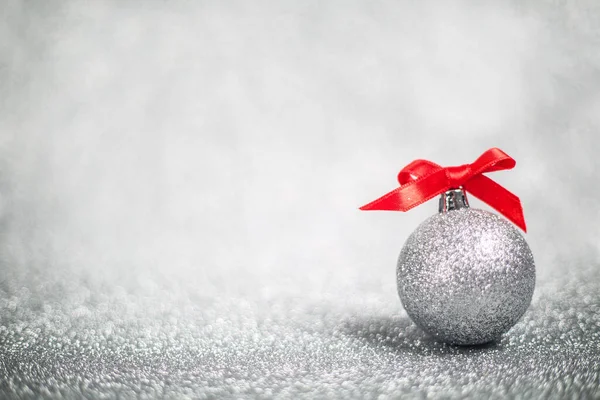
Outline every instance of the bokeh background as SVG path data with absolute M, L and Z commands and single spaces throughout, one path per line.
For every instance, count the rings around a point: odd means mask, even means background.
M 600 4 L 593 0 L 476 2 L 472 1 L 157 1 L 3 1 L 0 5 L 0 389 L 7 396 L 105 396 L 198 397 L 392 397 L 404 393 L 427 395 L 598 395 L 600 311 L 598 249 L 599 190 L 597 177 L 600 121 Z M 456 349 L 430 341 L 410 324 L 396 295 L 395 265 L 402 243 L 421 221 L 438 210 L 434 200 L 407 213 L 359 212 L 357 208 L 396 187 L 395 174 L 411 160 L 422 157 L 446 166 L 471 162 L 489 147 L 499 147 L 517 160 L 517 168 L 491 176 L 522 199 L 538 275 L 538 287 L 531 310 L 500 345 L 485 349 Z M 526 373 L 514 365 L 537 363 L 539 368 Z M 541 365 L 553 353 L 556 361 Z

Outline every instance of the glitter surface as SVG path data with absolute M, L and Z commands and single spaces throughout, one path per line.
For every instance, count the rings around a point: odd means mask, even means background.
M 525 240 L 509 222 L 487 211 L 472 209 L 462 209 L 434 215 L 419 226 L 406 242 L 399 257 L 397 273 L 399 295 L 406 310 L 415 323 L 440 340 L 450 343 L 468 345 L 482 344 L 497 339 L 515 324 L 530 304 L 535 284 L 535 268 L 532 254 Z
M 87 277 L 73 273 L 42 273 L 28 277 L 4 267 L 0 288 L 0 398 L 22 397 L 73 398 L 87 397 L 240 398 L 392 398 L 406 394 L 435 397 L 536 398 L 592 398 L 600 395 L 600 268 L 565 263 L 563 272 L 548 276 L 539 283 L 532 305 L 519 322 L 498 343 L 475 347 L 458 347 L 436 342 L 419 330 L 402 310 L 392 285 L 379 288 L 367 279 L 354 283 L 361 288 L 356 293 L 316 294 L 299 278 L 294 286 L 311 294 L 300 296 L 291 287 L 271 301 L 257 294 L 237 298 L 211 297 L 181 283 L 174 287 L 167 281 L 130 288 L 98 285 Z M 254 287 L 252 280 L 238 275 L 230 277 L 230 282 L 242 281 Z
M 597 184 L 600 142 L 600 8 L 597 0 L 479 2 L 341 1 L 153 1 L 1 0 L 0 9 L 0 398 L 333 399 L 463 398 L 484 399 L 600 399 L 600 189 Z M 530 306 L 521 319 L 497 343 L 475 347 L 459 347 L 437 342 L 418 329 L 403 309 L 396 287 L 396 261 L 403 242 L 438 207 L 423 205 L 407 213 L 361 213 L 355 208 L 376 194 L 394 188 L 393 175 L 409 161 L 421 156 L 446 166 L 469 162 L 490 146 L 498 146 L 518 160 L 518 169 L 492 177 L 521 198 L 530 232 L 525 236 L 536 260 L 536 289 Z

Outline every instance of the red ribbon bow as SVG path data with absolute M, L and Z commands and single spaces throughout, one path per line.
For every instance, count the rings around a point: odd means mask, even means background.
M 399 187 L 376 200 L 360 208 L 362 210 L 376 210 L 407 211 L 448 190 L 460 187 L 486 203 L 498 211 L 520 228 L 526 232 L 526 226 L 520 201 L 518 197 L 491 179 L 483 175 L 483 173 L 511 169 L 516 165 L 516 161 L 498 148 L 492 148 L 483 153 L 479 158 L 472 163 L 459 166 L 443 167 L 426 160 L 415 160 L 402 169 L 398 175 Z

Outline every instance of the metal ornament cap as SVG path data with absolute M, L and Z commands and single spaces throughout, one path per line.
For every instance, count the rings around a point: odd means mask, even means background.
M 470 208 L 462 188 L 445 192 L 440 200 L 440 212 L 423 222 L 409 237 L 400 254 L 397 267 L 398 292 L 403 305 L 411 319 L 424 331 L 444 342 L 461 345 L 475 345 L 497 340 L 519 320 L 530 304 L 535 286 L 535 267 L 532 253 L 524 238 L 513 224 L 490 212 Z

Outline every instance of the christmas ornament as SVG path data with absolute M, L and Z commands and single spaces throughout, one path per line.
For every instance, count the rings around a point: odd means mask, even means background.
M 465 191 L 492 206 L 525 232 L 526 228 L 520 199 L 482 173 L 514 168 L 515 161 L 499 149 L 493 147 L 471 164 L 444 168 L 427 160 L 416 160 L 401 170 L 398 177 L 401 187 L 360 208 L 363 210 L 389 210 L 406 211 L 440 194 L 439 213 L 426 220 L 411 234 L 401 251 L 397 267 L 398 292 L 403 305 L 411 319 L 422 329 L 441 341 L 462 345 L 476 345 L 496 340 L 516 323 L 530 304 L 535 284 L 535 268 L 532 254 L 524 238 L 511 223 L 490 212 L 470 208 Z

